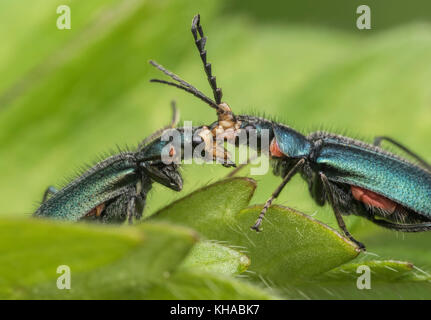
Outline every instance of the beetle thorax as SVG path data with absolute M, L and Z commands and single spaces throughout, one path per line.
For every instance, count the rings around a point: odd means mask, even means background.
M 219 108 L 217 112 L 218 118 L 218 125 L 213 128 L 212 131 L 213 136 L 223 138 L 228 140 L 230 139 L 234 139 L 241 125 L 241 122 L 236 120 L 231 110 L 230 106 L 227 103 L 223 102 L 218 105 Z

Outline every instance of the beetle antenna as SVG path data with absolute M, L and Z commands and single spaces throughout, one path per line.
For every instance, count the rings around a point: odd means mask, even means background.
M 187 87 L 182 86 L 176 83 L 158 79 L 151 79 L 150 82 L 160 83 L 169 85 L 183 90 L 192 94 L 200 99 L 213 108 L 218 109 L 218 107 L 215 103 L 214 101 L 202 94 L 198 91 L 193 90 Z
M 206 103 L 213 108 L 220 109 L 216 102 L 215 102 L 200 91 L 196 88 L 182 79 L 178 76 L 165 68 L 156 62 L 150 59 L 149 63 L 177 82 L 179 83 L 176 83 L 158 79 L 151 79 L 150 82 L 155 82 L 165 84 L 179 88 L 192 94 L 200 99 Z
M 175 100 L 172 100 L 171 103 L 172 112 L 173 114 L 171 123 L 170 128 L 175 128 L 179 122 L 180 115 L 179 112 L 178 107 L 177 109 Z
M 212 75 L 211 64 L 207 62 L 207 53 L 205 49 L 205 45 L 207 39 L 204 35 L 203 30 L 200 24 L 200 16 L 198 13 L 192 20 L 191 31 L 195 40 L 195 44 L 199 52 L 209 84 L 212 89 L 215 101 L 209 98 L 197 89 L 172 72 L 150 59 L 149 63 L 161 71 L 176 82 L 167 81 L 158 79 L 151 79 L 150 82 L 155 82 L 169 85 L 181 89 L 194 95 L 216 110 L 219 122 L 223 122 L 223 126 L 225 129 L 231 127 L 236 123 L 236 119 L 229 106 L 225 103 L 221 102 L 222 96 L 222 92 L 221 88 L 218 88 L 216 82 L 216 77 Z
M 201 59 L 203 63 L 205 72 L 207 76 L 209 84 L 212 89 L 215 101 L 217 105 L 221 104 L 222 94 L 222 89 L 217 87 L 216 81 L 216 77 L 212 75 L 211 63 L 207 63 L 207 52 L 205 49 L 205 45 L 208 37 L 204 36 L 202 27 L 200 23 L 200 14 L 197 14 L 192 21 L 191 31 L 193 35 L 197 49 L 198 49 Z

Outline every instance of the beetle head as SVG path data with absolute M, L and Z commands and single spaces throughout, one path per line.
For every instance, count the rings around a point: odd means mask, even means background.
M 167 187 L 176 191 L 181 191 L 183 186 L 183 181 L 181 176 L 178 170 L 178 165 L 173 163 L 167 165 L 161 162 L 154 163 L 148 162 L 142 162 L 141 166 L 151 179 Z

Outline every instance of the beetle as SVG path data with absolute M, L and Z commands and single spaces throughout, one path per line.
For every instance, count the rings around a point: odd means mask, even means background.
M 187 135 L 184 128 L 176 128 L 181 140 L 178 145 L 172 144 L 172 139 L 162 139 L 162 133 L 169 129 L 174 128 L 178 120 L 178 114 L 173 102 L 174 116 L 171 125 L 157 131 L 142 141 L 135 151 L 121 151 L 97 163 L 60 190 L 50 187 L 45 191 L 41 205 L 34 213 L 34 217 L 47 217 L 53 219 L 77 221 L 84 220 L 94 220 L 106 223 L 121 223 L 127 219 L 130 224 L 134 219 L 139 220 L 144 209 L 147 195 L 151 188 L 153 182 L 157 182 L 175 191 L 180 191 L 184 183 L 178 170 L 180 161 L 172 161 L 179 157 L 184 160 L 183 148 L 186 143 L 190 143 L 193 149 L 202 144 L 207 152 L 206 156 L 228 167 L 233 165 L 226 150 L 214 150 L 216 146 L 212 144 L 212 135 L 208 128 L 204 126 L 190 128 L 191 133 Z M 168 150 L 171 161 L 167 164 L 163 157 L 163 150 Z
M 249 115 L 235 115 L 227 103 L 221 101 L 222 91 L 216 84 L 205 48 L 206 41 L 200 21 L 200 15 L 193 17 L 191 30 L 213 93 L 214 100 L 207 98 L 202 100 L 212 107 L 217 109 L 218 120 L 209 127 L 214 133 L 222 133 L 227 138 L 234 138 L 235 144 L 239 143 L 238 136 L 242 133 L 246 133 L 248 138 L 253 131 L 259 138 L 263 138 L 262 132 L 266 129 L 269 137 L 269 155 L 271 159 L 274 174 L 282 177 L 282 181 L 266 202 L 256 222 L 251 228 L 258 231 L 267 210 L 293 176 L 298 172 L 306 182 L 311 196 L 318 205 L 322 206 L 328 203 L 332 206 L 338 225 L 345 235 L 361 249 L 365 251 L 365 246 L 351 235 L 347 229 L 342 216 L 352 214 L 363 217 L 383 227 L 398 231 L 411 232 L 431 230 L 431 165 L 394 139 L 387 137 L 377 137 L 372 144 L 336 134 L 320 131 L 305 135 L 284 124 L 263 118 Z M 386 141 L 401 149 L 417 161 L 410 161 L 400 156 L 385 150 L 380 147 L 382 141 Z M 171 77 L 172 73 L 156 63 L 151 62 L 175 81 L 185 81 L 178 77 Z M 150 81 L 165 83 L 190 92 L 175 83 L 154 79 Z M 264 151 L 258 146 L 256 151 Z M 235 173 L 242 167 L 236 168 Z

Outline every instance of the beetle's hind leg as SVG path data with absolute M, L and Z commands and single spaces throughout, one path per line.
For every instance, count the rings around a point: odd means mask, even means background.
M 337 221 L 338 225 L 345 235 L 348 238 L 353 242 L 358 245 L 359 249 L 366 251 L 365 245 L 355 239 L 350 233 L 347 229 L 338 206 L 336 202 L 334 200 L 332 189 L 328 179 L 325 174 L 324 175 L 321 171 L 319 174 L 322 180 L 325 192 L 332 207 Z
M 379 136 L 374 139 L 374 141 L 373 145 L 378 146 L 380 147 L 382 141 L 386 141 L 394 145 L 416 160 L 426 169 L 431 172 L 431 164 L 430 164 L 421 157 L 400 143 L 393 139 L 385 136 Z
M 53 195 L 59 191 L 53 186 L 49 186 L 45 191 L 42 199 L 42 203 L 44 203 L 48 198 L 48 197 Z

